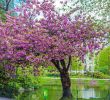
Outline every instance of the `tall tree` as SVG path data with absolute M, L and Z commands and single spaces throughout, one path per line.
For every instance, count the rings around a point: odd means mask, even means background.
M 110 46 L 107 47 L 100 51 L 96 59 L 97 64 L 96 65 L 96 70 L 98 70 L 106 74 L 110 74 Z
M 99 49 L 99 44 L 101 41 L 103 35 L 104 37 L 104 32 L 101 30 L 96 30 L 98 29 L 94 28 L 94 24 L 93 21 L 85 16 L 81 15 L 71 19 L 69 15 L 67 14 L 61 14 L 56 11 L 54 3 L 50 0 L 45 0 L 41 2 L 34 0 L 27 0 L 27 2 L 20 8 L 16 8 L 16 11 L 19 11 L 19 16 L 15 17 L 10 17 L 12 16 L 7 15 L 6 23 L 0 23 L 0 58 L 1 64 L 4 60 L 6 62 L 6 66 L 11 65 L 18 64 L 22 66 L 25 66 L 25 64 L 31 63 L 37 66 L 45 62 L 49 62 L 53 63 L 55 67 L 56 67 L 60 74 L 63 92 L 63 95 L 61 99 L 68 98 L 72 99 L 72 96 L 70 88 L 71 87 L 71 83 L 68 71 L 70 67 L 71 61 L 71 56 L 78 57 L 83 61 L 84 56 L 88 51 L 89 50 L 91 52 L 96 49 Z M 42 14 L 42 18 L 38 19 L 39 15 L 41 16 Z

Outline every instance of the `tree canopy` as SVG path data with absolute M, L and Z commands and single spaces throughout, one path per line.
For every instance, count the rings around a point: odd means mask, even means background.
M 96 68 L 95 69 L 102 72 L 106 74 L 110 74 L 110 47 L 109 46 L 100 51 L 97 57 L 96 58 Z
M 101 37 L 103 32 L 94 29 L 94 25 L 91 19 L 86 19 L 86 17 L 84 16 L 78 16 L 74 19 L 69 19 L 71 18 L 65 15 L 61 15 L 57 12 L 55 11 L 54 6 L 51 2 L 47 0 L 41 3 L 34 0 L 30 1 L 26 1 L 29 3 L 25 5 L 23 5 L 22 9 L 17 8 L 16 10 L 20 11 L 20 9 L 22 13 L 17 17 L 12 17 L 8 15 L 7 14 L 7 18 L 6 23 L 0 23 L 1 25 L 1 30 L 0 28 L 1 33 L 1 37 L 0 48 L 1 54 L 0 56 L 1 60 L 6 59 L 16 62 L 17 61 L 21 61 L 21 60 L 25 61 L 29 61 L 38 63 L 41 61 L 49 60 L 50 61 L 54 61 L 52 60 L 58 61 L 64 59 L 69 56 L 79 56 L 80 58 L 84 58 L 83 57 L 87 51 L 87 47 L 91 51 L 98 48 L 99 37 Z M 41 11 L 43 14 L 43 18 L 39 20 L 38 21 L 36 17 L 40 14 Z
M 97 57 L 97 64 L 99 67 L 110 66 L 110 47 L 107 47 L 105 48 L 99 52 L 98 56 Z
M 77 16 L 73 17 L 70 17 L 70 14 L 67 13 L 63 14 L 59 13 L 55 8 L 54 2 L 50 0 L 45 0 L 41 2 L 40 2 L 36 0 L 27 0 L 20 8 L 16 8 L 15 11 L 18 12 L 18 16 L 10 16 L 8 13 L 6 16 L 6 21 L 4 22 L 0 21 L 0 62 L 6 69 L 10 69 L 16 68 L 12 66 L 18 66 L 25 67 L 27 63 L 28 64 L 33 65 L 37 67 L 44 63 L 52 62 L 54 65 L 60 73 L 61 81 L 63 89 L 63 97 L 67 97 L 71 98 L 72 96 L 70 89 L 71 84 L 68 71 L 70 67 L 71 61 L 71 57 L 77 57 L 83 61 L 84 57 L 87 52 L 92 52 L 96 50 L 100 49 L 101 45 L 100 44 L 102 41 L 102 36 L 103 38 L 105 32 L 94 27 L 94 21 L 90 18 L 81 14 Z

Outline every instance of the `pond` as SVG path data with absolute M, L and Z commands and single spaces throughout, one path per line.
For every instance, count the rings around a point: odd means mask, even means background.
M 72 83 L 72 88 L 71 88 L 73 96 L 74 97 L 73 100 L 110 100 L 110 90 L 109 92 L 110 88 L 109 87 L 110 85 L 104 84 L 97 84 L 97 82 L 92 81 L 87 83 L 79 82 L 77 84 L 73 82 Z M 51 85 L 45 84 L 44 86 L 35 91 L 30 92 L 26 92 L 19 94 L 16 98 L 16 100 L 59 100 L 61 98 L 62 92 L 61 85 L 55 84 Z

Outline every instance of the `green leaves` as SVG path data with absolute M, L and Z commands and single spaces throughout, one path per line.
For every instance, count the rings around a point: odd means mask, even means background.
M 100 66 L 104 67 L 102 66 L 110 66 L 110 47 L 106 47 L 108 48 L 104 48 L 103 51 L 102 49 L 98 55 L 97 59 L 98 63 L 98 66 L 102 67 Z
M 84 68 L 84 67 L 82 63 L 79 58 L 73 57 L 72 60 L 71 69 L 74 70 L 78 70 L 76 71 L 81 70 Z
M 99 52 L 99 53 L 96 60 L 97 64 L 96 65 L 96 70 L 98 70 L 106 74 L 110 74 L 110 47 L 107 47 L 105 48 Z
M 1 9 L 0 10 L 0 20 L 5 21 L 6 20 L 5 11 Z

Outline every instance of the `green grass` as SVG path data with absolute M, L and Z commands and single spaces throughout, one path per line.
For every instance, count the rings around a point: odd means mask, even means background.
M 100 79 L 96 80 L 98 79 L 86 78 L 82 79 L 78 78 L 73 78 L 72 76 L 71 82 L 72 84 L 76 84 L 76 83 L 80 82 L 84 84 L 87 83 L 87 84 L 91 82 L 93 80 L 95 80 L 96 81 L 98 85 L 103 85 L 110 84 L 110 80 L 106 80 L 102 79 L 98 80 Z M 39 77 L 39 81 L 41 85 L 61 85 L 60 77 L 55 78 L 53 77 Z

